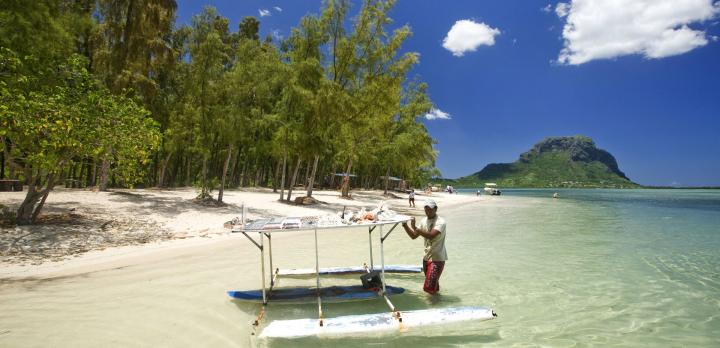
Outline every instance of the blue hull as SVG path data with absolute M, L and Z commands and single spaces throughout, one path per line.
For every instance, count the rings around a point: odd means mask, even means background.
M 377 298 L 379 293 L 370 289 L 366 289 L 359 285 L 354 286 L 336 286 L 320 288 L 320 294 L 324 302 L 361 300 Z M 271 302 L 290 302 L 313 301 L 317 298 L 317 288 L 282 288 L 280 289 L 273 289 L 269 298 Z M 258 302 L 262 302 L 262 290 L 251 290 L 247 291 L 228 291 L 228 295 L 234 299 L 246 301 Z M 391 295 L 404 293 L 405 289 L 400 287 L 386 286 L 386 293 Z

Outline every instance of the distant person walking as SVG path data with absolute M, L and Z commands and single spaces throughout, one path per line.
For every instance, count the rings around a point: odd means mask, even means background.
M 420 222 L 420 226 L 416 226 L 414 217 L 411 218 L 410 225 L 403 223 L 403 227 L 410 238 L 415 239 L 420 236 L 424 237 L 425 252 L 423 259 L 423 269 L 425 276 L 423 290 L 428 293 L 433 295 L 439 292 L 440 288 L 439 283 L 439 279 L 443 271 L 447 255 L 445 245 L 446 224 L 445 219 L 437 215 L 437 204 L 432 200 L 427 200 L 424 205 L 424 209 L 426 216 Z
M 409 206 L 411 207 L 415 207 L 415 193 L 413 188 L 409 194 Z

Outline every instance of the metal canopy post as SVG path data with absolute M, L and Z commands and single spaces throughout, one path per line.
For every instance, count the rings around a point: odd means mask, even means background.
M 279 269 L 274 269 L 272 257 L 272 234 L 270 231 L 254 230 L 244 230 L 245 226 L 243 223 L 243 230 L 233 230 L 233 232 L 240 232 L 256 246 L 260 250 L 262 293 L 263 306 L 256 319 L 253 323 L 253 336 L 263 317 L 274 287 L 277 283 L 277 279 L 279 275 Z M 372 226 L 368 226 L 370 261 L 370 271 L 374 270 L 374 260 L 373 253 L 372 232 L 379 226 L 381 274 L 382 289 L 377 292 L 382 295 L 386 303 L 392 311 L 392 316 L 399 321 L 400 329 L 403 330 L 404 326 L 400 311 L 392 304 L 387 293 L 385 274 L 384 247 L 384 242 L 401 221 L 395 221 L 384 223 L 380 222 L 376 223 Z M 313 227 L 314 234 L 316 266 L 315 268 L 319 322 L 320 327 L 324 326 L 324 317 L 322 305 L 319 258 L 318 233 L 318 226 Z M 267 236 L 268 242 L 270 269 L 269 274 L 270 278 L 270 287 L 266 287 L 264 240 Z M 257 232 L 259 236 L 259 242 L 249 235 L 248 232 Z M 385 224 L 391 224 L 393 225 L 386 234 L 383 230 Z M 335 228 L 344 228 L 347 226 L 339 226 Z
M 382 291 L 382 295 L 386 302 L 389 307 L 393 313 L 393 317 L 394 317 L 399 321 L 402 329 L 402 318 L 400 313 L 394 305 L 390 300 L 386 292 L 385 270 L 384 253 L 384 241 L 394 229 L 397 225 L 396 222 L 387 234 L 383 235 L 383 225 L 380 225 L 380 239 L 381 261 L 381 271 Z
M 255 245 L 261 250 L 262 250 L 262 246 L 255 241 L 252 237 L 248 236 L 246 232 L 245 231 L 241 231 L 242 234 L 247 238 Z
M 273 276 L 274 268 L 273 269 L 272 248 L 272 243 L 271 234 L 269 233 L 265 233 L 265 235 L 268 239 L 269 253 L 269 261 L 270 267 L 269 272 L 270 278 L 271 280 L 270 285 L 271 289 L 274 286 L 275 280 Z
M 388 233 L 381 237 L 381 242 L 385 242 L 384 241 L 397 226 L 397 224 L 395 224 L 390 230 L 389 232 L 388 230 Z
M 267 299 L 266 290 L 265 283 L 266 285 L 265 278 L 265 270 L 264 249 L 263 245 L 264 241 L 264 237 L 262 232 L 259 232 L 260 238 L 260 244 L 259 249 L 260 247 L 261 265 L 261 270 L 262 286 L 263 304 L 267 306 Z
M 314 230 L 315 244 L 316 268 L 316 279 L 317 295 L 318 303 L 319 321 L 319 325 L 323 327 L 323 316 L 322 305 L 320 285 L 319 261 L 318 241 L 317 236 L 317 226 Z
M 371 226 L 373 227 L 369 227 L 369 242 L 370 262 L 370 270 L 371 272 L 374 268 L 372 241 L 372 233 L 376 226 Z

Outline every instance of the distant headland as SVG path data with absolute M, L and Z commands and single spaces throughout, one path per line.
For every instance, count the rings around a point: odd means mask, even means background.
M 632 181 L 620 170 L 615 157 L 608 152 L 597 147 L 592 139 L 586 136 L 579 135 L 567 137 L 548 137 L 537 143 L 529 150 L 521 154 L 518 160 L 512 163 L 491 163 L 478 172 L 455 179 L 439 179 L 435 183 L 448 184 L 460 187 L 478 187 L 487 182 L 493 182 L 502 187 L 517 187 L 550 188 L 564 187 L 577 188 L 638 188 L 643 187 Z

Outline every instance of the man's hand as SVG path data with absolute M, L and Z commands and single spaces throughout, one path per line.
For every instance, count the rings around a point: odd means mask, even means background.
M 419 236 L 416 230 L 415 225 L 415 221 L 414 217 L 410 217 L 412 218 L 410 219 L 412 227 L 408 227 L 407 221 L 403 222 L 402 225 L 406 232 L 410 238 L 415 239 Z

